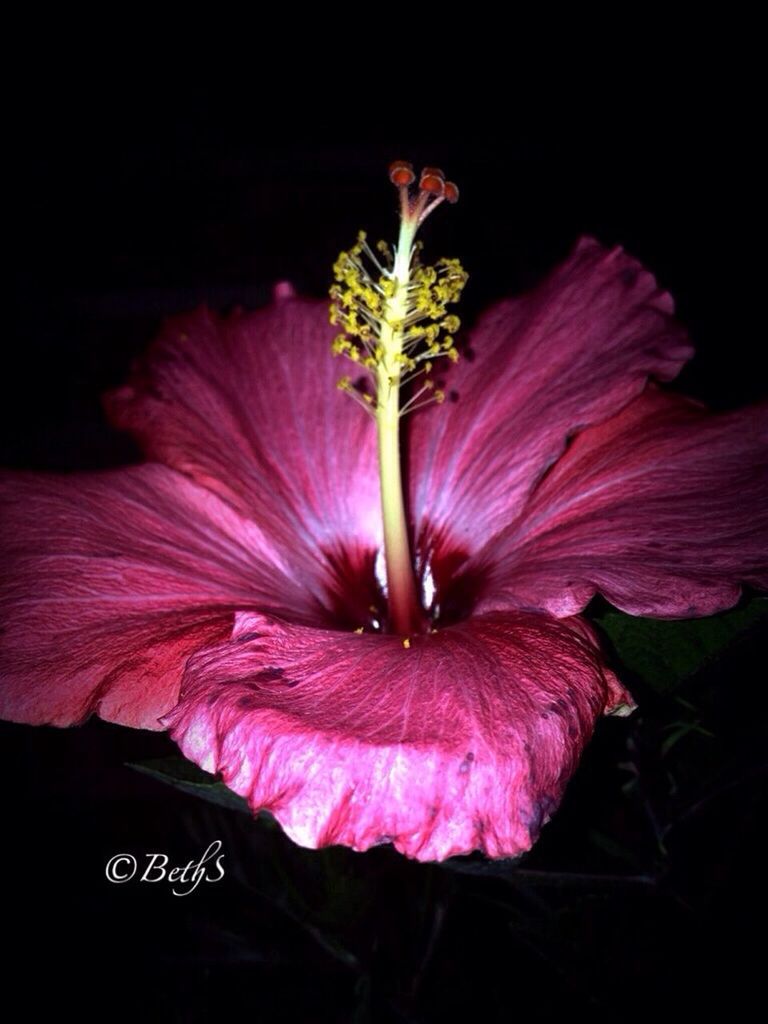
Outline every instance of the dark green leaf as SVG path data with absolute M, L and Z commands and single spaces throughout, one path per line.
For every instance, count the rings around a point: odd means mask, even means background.
M 228 788 L 214 776 L 204 771 L 186 759 L 178 757 L 166 757 L 128 765 L 133 769 L 153 777 L 186 793 L 200 797 L 213 803 L 251 815 L 247 802 Z
M 489 859 L 477 854 L 472 854 L 465 856 L 458 856 L 449 858 L 439 863 L 440 869 L 471 875 L 490 876 L 501 878 L 508 878 L 518 874 L 521 857 L 509 858 Z
M 698 619 L 682 620 L 664 620 L 634 617 L 613 609 L 602 613 L 595 621 L 608 637 L 620 661 L 628 669 L 657 691 L 671 692 L 723 653 L 740 636 L 761 622 L 768 622 L 768 600 L 756 598 L 739 607 L 717 615 Z

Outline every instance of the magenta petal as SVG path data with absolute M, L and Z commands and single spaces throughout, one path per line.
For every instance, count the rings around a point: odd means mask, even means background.
M 158 718 L 176 703 L 183 665 L 191 652 L 230 634 L 234 608 L 265 607 L 304 621 L 318 621 L 318 611 L 311 598 L 290 576 L 259 530 L 210 493 L 163 466 L 151 465 L 114 472 L 71 476 L 6 475 L 0 483 L 0 547 L 3 565 L 0 606 L 3 630 L 0 636 L 0 717 L 32 724 L 69 725 L 95 712 L 110 721 L 158 730 Z
M 397 636 L 334 632 L 291 625 L 250 614 L 239 615 L 232 639 L 195 655 L 188 664 L 179 705 L 166 720 L 185 755 L 210 772 L 220 772 L 227 785 L 246 798 L 253 809 L 268 808 L 296 842 L 309 848 L 340 843 L 361 851 L 384 841 L 419 860 L 437 860 L 478 849 L 493 857 L 514 856 L 529 848 L 558 802 L 599 714 L 631 700 L 602 664 L 594 637 L 582 620 L 559 621 L 532 612 L 483 616 L 429 635 L 412 637 L 408 650 Z
M 653 276 L 620 249 L 606 250 L 592 239 L 582 239 L 568 260 L 530 295 L 498 304 L 483 317 L 469 338 L 474 359 L 463 358 L 447 377 L 448 389 L 456 392 L 457 402 L 420 413 L 413 418 L 411 493 L 414 522 L 429 525 L 431 537 L 450 533 L 451 545 L 471 553 L 515 518 L 534 484 L 562 452 L 570 434 L 612 415 L 643 389 L 649 374 L 665 381 L 674 377 L 693 352 L 680 326 L 674 321 L 672 298 L 657 288 Z M 429 547 L 430 536 L 422 538 L 422 547 Z
M 613 419 L 581 433 L 536 490 L 518 522 L 490 543 L 478 559 L 492 564 L 491 581 L 481 609 L 532 605 L 566 617 L 580 611 L 597 590 L 612 603 L 631 614 L 664 617 L 686 617 L 712 614 L 736 603 L 742 583 L 768 588 L 768 405 L 716 416 L 693 402 L 650 388 Z
M 108 396 L 107 409 L 116 424 L 135 433 L 149 457 L 177 469 L 226 500 L 243 515 L 256 521 L 308 582 L 318 574 L 324 555 L 350 546 L 376 550 L 381 536 L 374 426 L 353 401 L 336 391 L 335 382 L 344 371 L 331 354 L 327 304 L 294 300 L 285 285 L 279 285 L 274 303 L 265 310 L 223 318 L 204 310 L 170 320 L 145 361 L 137 368 L 129 385 Z

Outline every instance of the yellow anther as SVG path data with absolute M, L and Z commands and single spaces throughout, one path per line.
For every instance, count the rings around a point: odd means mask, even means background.
M 333 353 L 346 355 L 367 380 L 345 376 L 336 384 L 372 416 L 376 425 L 386 577 L 387 626 L 400 636 L 404 650 L 411 648 L 411 636 L 424 625 L 411 560 L 403 493 L 400 451 L 400 417 L 446 397 L 430 376 L 433 357 L 459 358 L 453 339 L 460 326 L 459 318 L 447 311 L 448 304 L 456 302 L 468 277 L 457 260 L 442 259 L 430 267 L 421 264 L 421 244 L 415 237 L 421 223 L 443 200 L 453 204 L 458 198 L 458 188 L 443 178 L 442 172 L 428 168 L 420 175 L 417 196 L 410 195 L 409 186 L 416 178 L 410 165 L 400 160 L 390 166 L 390 179 L 400 190 L 401 225 L 396 248 L 379 241 L 372 250 L 362 230 L 350 250 L 341 252 L 333 266 L 330 323 L 339 325 L 340 333 L 332 343 Z M 410 390 L 404 401 L 400 391 L 404 383 Z
M 419 257 L 421 246 L 406 229 L 394 251 L 386 242 L 378 242 L 374 248 L 385 258 L 380 262 L 369 245 L 364 231 L 359 232 L 355 244 L 347 251 L 341 251 L 333 267 L 335 282 L 330 290 L 332 305 L 328 319 L 342 331 L 334 340 L 331 347 L 334 355 L 344 355 L 369 374 L 377 388 L 398 389 L 403 381 L 431 374 L 433 357 L 446 356 L 454 363 L 460 358 L 453 339 L 460 326 L 459 317 L 447 313 L 447 306 L 458 299 L 468 277 L 457 259 L 442 259 L 433 265 L 421 265 Z M 361 389 L 353 389 L 350 378 L 342 378 L 338 386 L 364 404 L 377 404 Z M 430 383 L 424 390 L 430 395 L 427 401 L 442 401 L 445 395 Z M 423 404 L 416 394 L 402 406 L 404 413 Z
M 402 645 L 404 649 L 410 649 L 411 645 L 411 643 L 410 638 L 406 637 L 405 636 L 402 640 Z
M 359 635 L 363 634 L 364 630 L 365 629 L 362 626 L 358 627 L 354 630 L 354 633 Z

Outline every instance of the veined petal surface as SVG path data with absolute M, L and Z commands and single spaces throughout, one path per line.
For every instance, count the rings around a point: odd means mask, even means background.
M 160 729 L 158 719 L 176 702 L 185 660 L 192 651 L 230 635 L 235 608 L 267 608 L 302 622 L 323 622 L 322 609 L 259 529 L 210 492 L 168 468 L 153 464 L 111 472 L 71 475 L 5 474 L 0 481 L 0 543 L 3 571 L 0 587 L 0 716 L 33 724 L 70 725 L 96 713 L 108 720 L 141 728 Z
M 447 375 L 447 387 L 456 400 L 413 416 L 410 461 L 410 493 L 414 521 L 421 532 L 416 538 L 423 551 L 446 540 L 451 547 L 473 554 L 518 516 L 533 486 L 562 453 L 570 436 L 611 416 L 642 390 L 649 376 L 664 380 L 674 378 L 693 351 L 674 316 L 672 298 L 658 288 L 652 275 L 619 248 L 608 251 L 593 239 L 582 239 L 566 262 L 530 294 L 498 303 L 483 316 L 469 337 L 472 358 L 464 357 Z
M 107 410 L 116 425 L 135 433 L 148 456 L 186 474 L 233 506 L 242 516 L 252 519 L 286 557 L 290 556 L 293 571 L 310 587 L 340 552 L 354 546 L 375 551 L 382 542 L 374 424 L 352 400 L 336 391 L 335 382 L 341 374 L 340 363 L 331 357 L 327 304 L 294 299 L 287 287 L 279 287 L 272 305 L 252 313 L 235 313 L 224 319 L 204 309 L 169 321 L 145 360 L 138 364 L 128 385 L 108 395 Z
M 634 615 L 681 618 L 709 615 L 734 605 L 744 584 L 768 588 L 768 405 L 716 415 L 693 402 L 651 387 L 612 419 L 582 432 L 536 489 L 518 521 L 488 544 L 476 562 L 488 566 L 486 591 L 477 609 L 535 606 L 565 617 L 577 613 L 598 590 L 615 606 Z
M 388 841 L 408 856 L 432 861 L 478 849 L 493 857 L 514 856 L 528 849 L 557 803 L 599 715 L 631 700 L 604 666 L 590 628 L 580 620 L 559 621 L 543 615 L 519 612 L 478 617 L 435 633 L 412 637 L 406 649 L 400 637 L 311 629 L 248 613 L 239 616 L 232 638 L 195 655 L 188 664 L 179 704 L 165 720 L 184 754 L 246 798 L 254 810 L 268 808 L 297 843 L 310 847 L 342 843 L 360 851 Z

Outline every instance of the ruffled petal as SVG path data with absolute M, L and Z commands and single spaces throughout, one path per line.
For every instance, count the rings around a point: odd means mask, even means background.
M 493 857 L 514 856 L 528 849 L 556 805 L 600 714 L 631 700 L 603 665 L 593 634 L 582 620 L 559 621 L 536 613 L 513 613 L 480 617 L 429 635 L 413 637 L 407 650 L 398 636 L 348 633 L 294 626 L 253 614 L 239 615 L 231 640 L 196 655 L 188 663 L 179 706 L 165 719 L 185 755 L 209 771 L 217 773 L 255 809 L 270 809 L 293 840 L 310 848 L 339 843 L 361 851 L 385 841 L 419 860 L 437 860 L 478 849 Z
M 341 369 L 331 355 L 327 304 L 295 300 L 284 286 L 277 287 L 275 303 L 260 311 L 221 318 L 203 309 L 169 321 L 148 356 L 136 369 L 129 385 L 107 396 L 107 410 L 115 424 L 136 434 L 148 456 L 186 474 L 227 501 L 244 516 L 252 518 L 309 583 L 346 547 L 353 546 L 375 551 L 380 544 L 381 530 L 374 426 L 354 402 L 334 389 Z
M 166 467 L 150 465 L 120 471 L 72 476 L 9 475 L 0 480 L 0 548 L 4 570 L 0 587 L 0 717 L 32 724 L 70 725 L 96 713 L 110 721 L 151 729 L 161 728 L 157 719 L 176 703 L 184 663 L 191 652 L 230 634 L 235 608 L 266 607 L 303 622 L 324 621 L 315 601 L 292 577 L 262 533 L 214 495 Z
M 608 251 L 592 239 L 582 239 L 568 260 L 530 295 L 500 303 L 483 316 L 470 338 L 472 359 L 463 358 L 446 379 L 457 400 L 413 416 L 411 448 L 411 499 L 414 521 L 421 530 L 418 546 L 425 551 L 449 537 L 450 546 L 471 554 L 516 517 L 534 484 L 563 451 L 570 435 L 615 413 L 642 390 L 649 375 L 669 381 L 693 353 L 681 327 L 674 321 L 672 298 L 657 288 L 653 276 L 619 248 Z
M 615 606 L 632 614 L 662 617 L 706 616 L 734 605 L 743 583 L 768 588 L 768 405 L 716 416 L 694 402 L 650 388 L 615 417 L 580 434 L 534 493 L 518 522 L 490 543 L 476 561 L 491 566 L 486 593 L 478 608 L 538 607 L 560 616 L 576 614 L 598 590 Z

